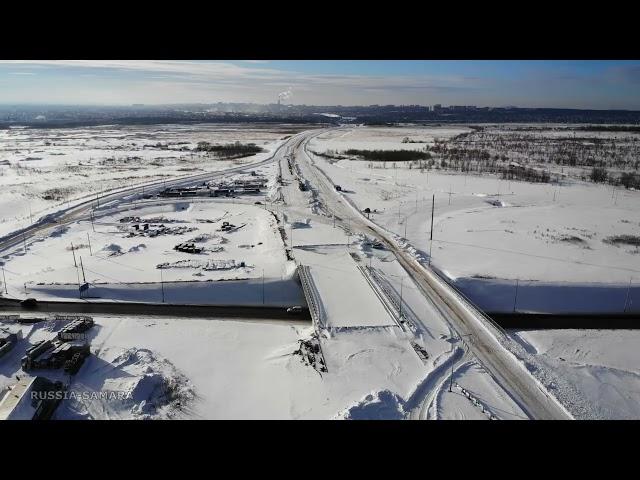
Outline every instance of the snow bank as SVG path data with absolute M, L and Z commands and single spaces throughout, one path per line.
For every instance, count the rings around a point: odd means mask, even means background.
M 364 399 L 337 415 L 337 418 L 349 420 L 399 420 L 404 418 L 405 414 L 403 406 L 403 400 L 396 394 L 388 390 L 384 390 L 379 392 L 373 392 L 365 397 Z
M 195 399 L 195 391 L 187 377 L 176 369 L 172 363 L 149 350 L 135 347 L 127 349 L 113 347 L 104 349 L 95 356 L 90 357 L 77 375 L 70 391 L 72 398 L 63 401 L 56 412 L 56 417 L 63 419 L 131 419 L 172 418 Z M 95 395 L 102 391 L 102 396 Z

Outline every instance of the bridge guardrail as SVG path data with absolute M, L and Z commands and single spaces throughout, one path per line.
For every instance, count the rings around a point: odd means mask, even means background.
M 323 311 L 320 304 L 318 292 L 313 284 L 313 281 L 310 274 L 308 266 L 299 264 L 297 268 L 299 278 L 300 278 L 304 293 L 307 300 L 314 325 L 317 329 L 326 327 Z

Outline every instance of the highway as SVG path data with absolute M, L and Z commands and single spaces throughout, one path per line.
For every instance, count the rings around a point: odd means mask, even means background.
M 307 179 L 316 191 L 323 204 L 324 209 L 337 217 L 340 224 L 355 233 L 361 233 L 378 238 L 396 257 L 407 273 L 442 313 L 445 319 L 457 333 L 460 338 L 468 338 L 465 342 L 470 351 L 494 378 L 497 382 L 532 419 L 573 419 L 568 412 L 499 340 L 503 335 L 500 329 L 492 325 L 490 320 L 484 317 L 482 313 L 465 300 L 430 269 L 420 263 L 397 245 L 388 232 L 369 220 L 350 203 L 342 193 L 336 191 L 332 181 L 320 170 L 314 164 L 306 150 L 307 138 L 296 144 L 300 146 L 294 154 L 303 177 Z M 506 336 L 501 341 L 510 342 Z
M 4 315 L 9 314 L 20 314 L 27 315 L 32 312 L 37 313 L 57 314 L 66 313 L 102 314 L 132 315 L 136 316 L 145 315 L 169 316 L 178 318 L 187 317 L 225 318 L 270 319 L 285 320 L 293 324 L 310 321 L 309 310 L 303 309 L 299 312 L 288 312 L 282 307 L 258 306 L 225 306 L 213 305 L 154 303 L 122 302 L 107 301 L 89 302 L 55 301 L 39 301 L 35 307 L 28 310 L 22 307 L 18 301 L 0 298 L 0 313 Z

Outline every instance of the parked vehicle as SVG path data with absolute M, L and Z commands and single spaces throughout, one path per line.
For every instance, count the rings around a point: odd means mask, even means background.
M 28 309 L 33 309 L 37 307 L 38 303 L 36 299 L 34 298 L 28 298 L 20 302 L 22 307 Z

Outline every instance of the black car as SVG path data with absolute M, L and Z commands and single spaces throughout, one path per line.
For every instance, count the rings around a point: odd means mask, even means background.
M 38 304 L 37 300 L 34 298 L 28 298 L 24 300 L 20 302 L 20 303 L 23 308 L 32 309 L 36 308 Z

